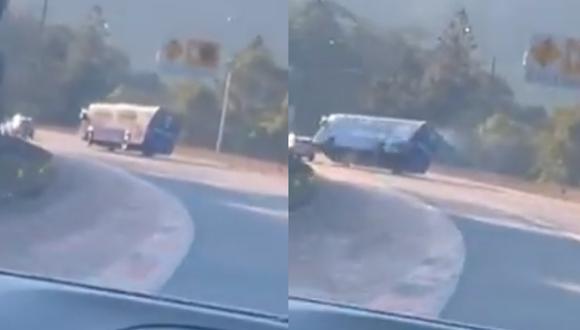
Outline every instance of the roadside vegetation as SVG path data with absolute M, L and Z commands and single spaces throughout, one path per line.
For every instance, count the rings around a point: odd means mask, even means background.
M 91 103 L 100 101 L 127 102 L 166 106 L 181 115 L 184 128 L 182 143 L 207 148 L 214 148 L 220 119 L 223 79 L 211 83 L 199 81 L 178 81 L 160 76 L 153 72 L 134 71 L 127 55 L 110 41 L 112 32 L 104 31 L 101 26 L 106 17 L 95 17 L 104 13 L 99 10 L 95 12 L 88 11 L 89 18 L 81 26 L 43 25 L 35 16 L 24 13 L 5 16 L 0 26 L 0 43 L 5 56 L 5 77 L 0 98 L 0 119 L 17 112 L 33 117 L 40 123 L 72 127 L 78 125 L 78 115 L 81 108 Z M 229 116 L 225 131 L 223 151 L 230 152 L 286 163 L 287 115 L 287 96 L 288 70 L 276 62 L 267 45 L 259 35 L 234 57 Z
M 521 104 L 516 98 L 510 84 L 487 63 L 479 58 L 479 51 L 469 16 L 465 10 L 457 12 L 444 30 L 439 32 L 436 37 L 417 29 L 379 29 L 333 1 L 293 1 L 290 10 L 290 64 L 292 71 L 290 78 L 290 103 L 296 110 L 293 126 L 298 134 L 312 134 L 321 116 L 333 112 L 357 113 L 425 120 L 435 124 L 450 146 L 438 158 L 439 162 L 508 175 L 532 181 L 554 182 L 566 185 L 580 185 L 580 106 L 571 106 L 552 109 Z

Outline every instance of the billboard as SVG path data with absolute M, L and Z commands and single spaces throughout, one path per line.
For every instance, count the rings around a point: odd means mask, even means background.
M 156 60 L 162 70 L 171 73 L 184 73 L 202 70 L 208 70 L 213 71 L 219 68 L 220 62 L 220 44 L 211 41 L 195 39 L 189 39 L 181 40 L 176 38 L 170 40 L 158 51 Z
M 531 44 L 524 57 L 525 78 L 528 82 L 554 86 L 576 88 L 580 87 L 580 39 L 560 37 L 549 35 L 537 35 L 532 38 Z

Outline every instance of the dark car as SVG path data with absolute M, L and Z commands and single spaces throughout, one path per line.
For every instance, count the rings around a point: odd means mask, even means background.
M 35 131 L 34 123 L 32 118 L 23 116 L 19 114 L 15 114 L 4 126 L 4 130 L 8 135 L 26 140 L 30 140 L 34 139 Z
M 313 143 L 311 138 L 304 136 L 297 136 L 290 132 L 289 139 L 289 144 L 290 152 L 294 155 L 301 158 L 309 161 L 313 161 L 315 157 L 316 153 L 316 148 Z

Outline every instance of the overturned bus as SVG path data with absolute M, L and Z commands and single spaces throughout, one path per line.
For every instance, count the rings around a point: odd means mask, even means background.
M 313 142 L 321 152 L 333 161 L 348 164 L 356 164 L 389 168 L 395 173 L 407 172 L 412 173 L 425 173 L 430 167 L 433 155 L 436 151 L 440 141 L 440 137 L 433 127 L 424 121 L 350 114 L 332 114 L 322 118 L 320 122 L 320 128 L 313 138 Z
M 120 103 L 95 103 L 82 110 L 80 115 L 81 123 L 81 137 L 90 145 L 98 145 L 106 147 L 112 151 L 116 149 L 125 150 L 136 150 L 147 156 L 158 154 L 168 155 L 172 153 L 175 147 L 180 130 L 179 122 L 175 115 L 162 107 Z

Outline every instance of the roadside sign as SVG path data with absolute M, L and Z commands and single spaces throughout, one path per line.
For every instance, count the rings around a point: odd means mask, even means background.
M 549 35 L 537 35 L 532 38 L 531 46 L 526 53 L 524 58 L 525 76 L 528 82 L 536 83 L 553 86 L 569 87 L 576 88 L 580 87 L 580 39 L 566 38 Z
M 190 73 L 194 71 L 204 70 L 208 70 L 212 71 L 218 69 L 220 62 L 220 45 L 214 42 L 205 40 L 191 39 L 181 40 L 176 38 L 170 40 L 158 51 L 156 60 L 161 69 L 168 73 Z

